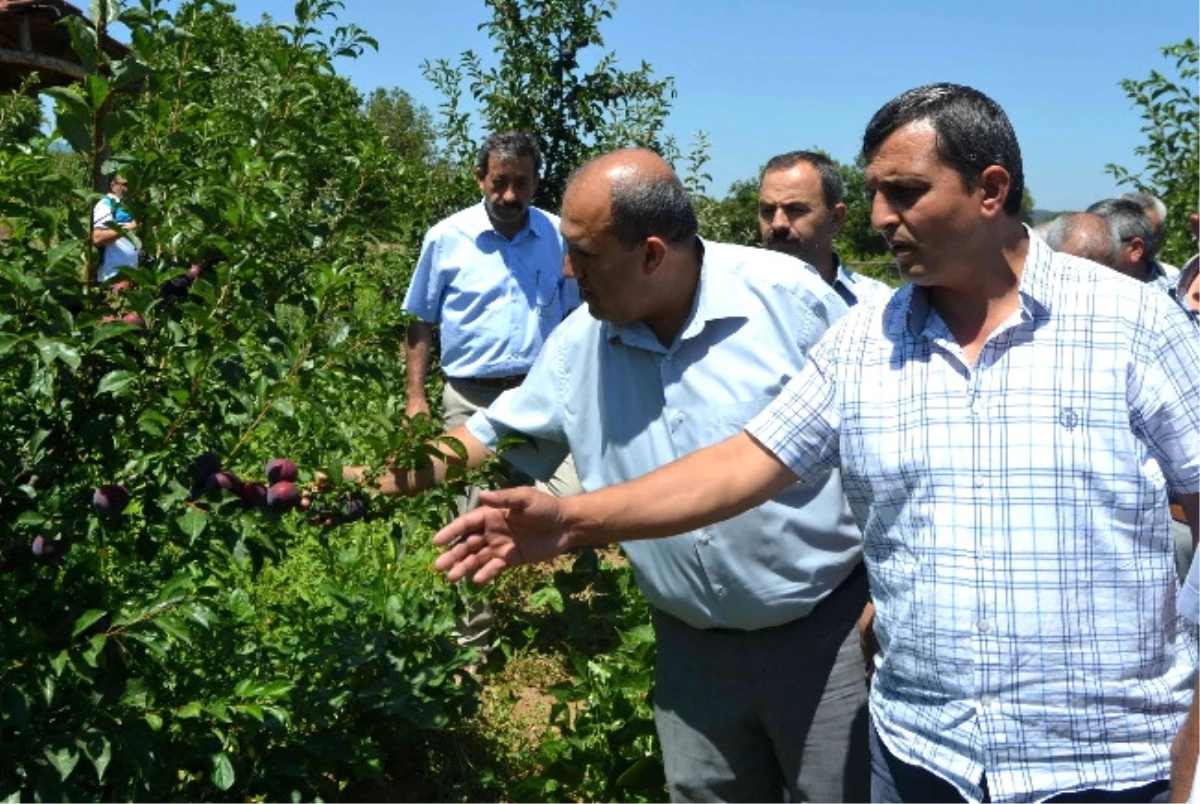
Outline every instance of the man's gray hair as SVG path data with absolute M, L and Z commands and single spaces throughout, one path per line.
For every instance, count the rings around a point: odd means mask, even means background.
M 1098 215 L 1106 219 L 1114 230 L 1121 247 L 1136 237 L 1141 239 L 1145 245 L 1143 259 L 1147 265 L 1154 259 L 1156 252 L 1156 242 L 1149 218 L 1139 204 L 1127 198 L 1111 198 L 1096 203 L 1087 208 L 1086 212 Z
M 1158 252 L 1163 244 L 1167 214 L 1167 208 L 1162 200 L 1150 193 L 1141 191 L 1132 191 L 1120 197 L 1136 202 L 1148 215 L 1152 209 L 1157 222 L 1151 221 L 1155 239 L 1154 251 Z
M 693 204 L 685 188 L 676 176 L 642 177 L 635 175 L 614 177 L 611 192 L 611 217 L 610 230 L 625 248 L 634 248 L 650 236 L 658 237 L 671 246 L 687 247 L 694 243 L 698 232 L 698 222 Z
M 1068 253 L 1114 268 L 1120 252 L 1120 243 L 1115 229 L 1103 217 L 1088 213 L 1065 213 L 1035 228 L 1035 232 L 1041 236 L 1053 251 Z
M 476 165 L 479 172 L 486 174 L 489 167 L 489 160 L 492 155 L 500 160 L 530 157 L 534 162 L 535 173 L 540 174 L 542 159 L 536 138 L 531 133 L 520 131 L 507 131 L 490 134 L 484 141 L 478 154 Z

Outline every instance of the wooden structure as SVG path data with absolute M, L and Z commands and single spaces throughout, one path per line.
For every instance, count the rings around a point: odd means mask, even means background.
M 10 92 L 20 88 L 23 81 L 33 72 L 38 73 L 38 84 L 31 88 L 36 91 L 52 86 L 66 85 L 79 80 L 85 75 L 85 70 L 72 48 L 69 32 L 59 21 L 68 16 L 85 17 L 84 12 L 64 0 L 0 0 L 0 92 Z M 115 59 L 123 58 L 129 51 L 125 45 L 105 34 L 101 38 L 100 46 L 106 54 Z

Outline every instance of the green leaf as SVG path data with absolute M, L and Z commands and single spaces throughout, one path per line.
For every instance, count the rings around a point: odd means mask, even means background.
M 190 633 L 184 623 L 174 616 L 164 615 L 156 618 L 152 621 L 154 625 L 166 635 L 189 645 L 193 644 Z
M 98 74 L 90 74 L 85 77 L 84 84 L 88 94 L 88 99 L 90 107 L 94 110 L 99 110 L 108 98 L 110 93 L 109 85 L 106 79 L 102 76 Z
M 163 720 L 161 716 L 152 712 L 147 712 L 144 716 L 145 721 L 153 731 L 157 731 L 161 730 L 163 724 Z
M 69 239 L 60 243 L 49 251 L 47 255 L 47 267 L 51 268 L 58 264 L 66 255 L 74 251 L 80 251 L 83 241 L 75 239 Z
M 177 523 L 181 530 L 193 540 L 199 536 L 204 530 L 208 523 L 208 515 L 198 508 L 189 508 L 188 511 L 177 519 Z
M 105 611 L 97 609 L 89 609 L 82 614 L 75 622 L 72 633 L 72 638 L 76 637 L 104 616 Z
M 79 754 L 67 746 L 56 751 L 47 746 L 43 751 L 47 758 L 59 773 L 62 780 L 67 779 L 74 769 L 79 759 Z
M 7 353 L 20 342 L 21 338 L 15 334 L 7 333 L 0 333 L 0 356 L 1 356 Z
M 198 717 L 201 713 L 202 709 L 200 703 L 193 701 L 178 709 L 175 713 L 177 717 L 186 719 Z
M 227 791 L 234 784 L 235 778 L 234 770 L 228 756 L 223 751 L 212 756 L 212 781 L 221 791 Z
M 101 380 L 97 389 L 97 396 L 107 393 L 111 394 L 116 398 L 129 395 L 124 391 L 139 377 L 136 372 L 125 370 L 114 370 L 105 375 Z
M 556 588 L 552 586 L 548 586 L 535 591 L 530 598 L 530 606 L 535 610 L 547 606 L 556 613 L 561 613 L 564 609 L 564 602 L 561 592 Z
M 107 768 L 111 760 L 111 745 L 108 739 L 101 735 L 93 735 L 92 740 L 77 742 L 92 763 L 97 775 L 98 782 L 102 782 Z M 99 743 L 99 751 L 96 750 L 96 743 Z

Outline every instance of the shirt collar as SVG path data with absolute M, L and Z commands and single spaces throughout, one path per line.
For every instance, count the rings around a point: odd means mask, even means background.
M 850 273 L 840 259 L 840 256 L 834 251 L 833 256 L 835 264 L 835 282 L 841 282 L 845 287 L 850 288 L 854 283 L 854 275 Z
M 1040 313 L 1050 311 L 1054 296 L 1055 254 L 1045 242 L 1025 226 L 1029 244 L 1018 288 L 1022 317 L 1027 320 L 1033 319 Z M 931 308 L 927 289 L 915 286 L 910 283 L 894 294 L 887 307 L 891 313 L 905 312 L 903 318 L 910 334 L 917 338 L 925 333 Z
M 619 339 L 627 345 L 663 353 L 672 351 L 680 343 L 700 334 L 709 322 L 724 319 L 746 317 L 746 310 L 751 309 L 745 302 L 746 289 L 729 266 L 719 265 L 713 266 L 713 249 L 707 246 L 703 239 L 698 237 L 699 246 L 704 252 L 691 311 L 674 343 L 668 348 L 663 346 L 644 323 L 639 321 L 626 325 L 615 325 L 604 321 L 604 332 L 609 341 Z
M 484 202 L 482 200 L 473 208 L 473 214 L 469 217 L 472 229 L 468 234 L 474 236 L 490 233 L 497 237 L 512 242 L 516 242 L 527 234 L 537 237 L 541 236 L 540 227 L 535 225 L 536 209 L 531 204 L 528 210 L 526 225 L 510 239 L 506 238 L 497 231 L 488 216 Z

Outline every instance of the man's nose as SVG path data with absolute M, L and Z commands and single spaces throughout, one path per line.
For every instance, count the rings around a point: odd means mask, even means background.
M 893 206 L 884 198 L 883 194 L 878 192 L 873 195 L 871 202 L 870 219 L 872 228 L 882 232 L 899 224 Z

